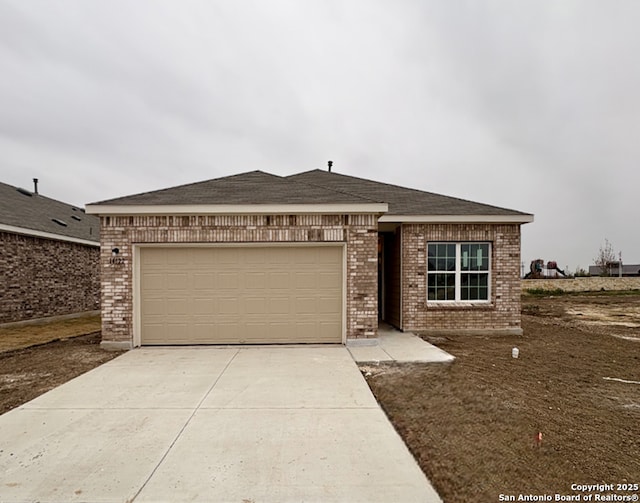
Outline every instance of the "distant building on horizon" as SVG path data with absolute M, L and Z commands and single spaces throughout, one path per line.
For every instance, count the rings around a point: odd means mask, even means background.
M 640 264 L 622 264 L 622 277 L 636 277 L 640 276 Z M 620 272 L 619 268 L 620 266 L 618 262 L 611 263 L 609 270 L 609 276 L 620 276 Z M 593 265 L 589 267 L 589 275 L 594 276 L 600 276 L 602 273 L 601 266 Z

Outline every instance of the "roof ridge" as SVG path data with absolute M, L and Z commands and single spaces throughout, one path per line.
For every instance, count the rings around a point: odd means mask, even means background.
M 339 190 L 334 188 L 321 185 L 315 183 L 311 183 L 307 181 L 297 180 L 291 180 L 293 182 L 306 185 L 324 189 L 329 190 L 336 193 L 347 195 L 368 201 L 375 202 L 375 203 L 384 202 L 375 199 L 344 190 Z M 323 171 L 318 169 L 305 172 L 299 173 L 285 177 L 283 178 L 289 179 L 298 175 L 301 175 L 305 173 L 309 173 L 315 171 Z

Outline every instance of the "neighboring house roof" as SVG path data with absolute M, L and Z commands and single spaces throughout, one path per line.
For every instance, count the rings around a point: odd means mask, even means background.
M 87 206 L 87 211 L 97 214 L 159 211 L 159 206 L 168 211 L 177 207 L 209 205 L 211 211 L 230 206 L 242 206 L 247 211 L 270 205 L 352 205 L 357 205 L 364 211 L 384 214 L 379 221 L 453 221 L 530 222 L 534 218 L 530 214 L 384 183 L 318 170 L 283 177 L 257 171 L 99 202 Z
M 99 218 L 93 215 L 88 215 L 80 208 L 22 189 L 0 182 L 0 231 L 10 232 L 66 241 L 79 242 L 85 244 L 95 245 L 99 244 L 99 235 L 100 225 Z

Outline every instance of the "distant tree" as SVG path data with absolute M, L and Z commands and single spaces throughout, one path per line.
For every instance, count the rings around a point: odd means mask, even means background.
M 574 276 L 577 277 L 588 277 L 589 275 L 588 271 L 583 268 L 579 266 L 578 266 L 575 271 Z
M 594 259 L 595 266 L 599 267 L 601 276 L 610 276 L 612 263 L 617 262 L 616 255 L 610 242 L 605 238 L 604 244 L 600 246 L 599 252 Z

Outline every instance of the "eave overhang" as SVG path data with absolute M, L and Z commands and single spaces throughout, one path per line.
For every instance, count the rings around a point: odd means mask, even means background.
M 86 213 L 106 216 L 129 215 L 231 215 L 274 214 L 382 214 L 388 212 L 388 203 L 363 203 L 361 204 L 254 204 L 232 205 L 128 205 L 90 204 L 86 206 Z
M 47 232 L 24 228 L 2 224 L 0 224 L 0 231 L 16 234 L 24 235 L 41 238 L 74 243 L 91 246 L 99 247 L 100 243 L 97 241 L 93 241 L 56 234 Z
M 449 224 L 454 223 L 458 224 L 471 223 L 512 224 L 524 224 L 534 222 L 534 215 L 528 214 L 518 214 L 516 215 L 384 215 L 379 218 L 379 222 L 400 223 L 428 223 L 432 224 L 439 223 L 444 223 Z

